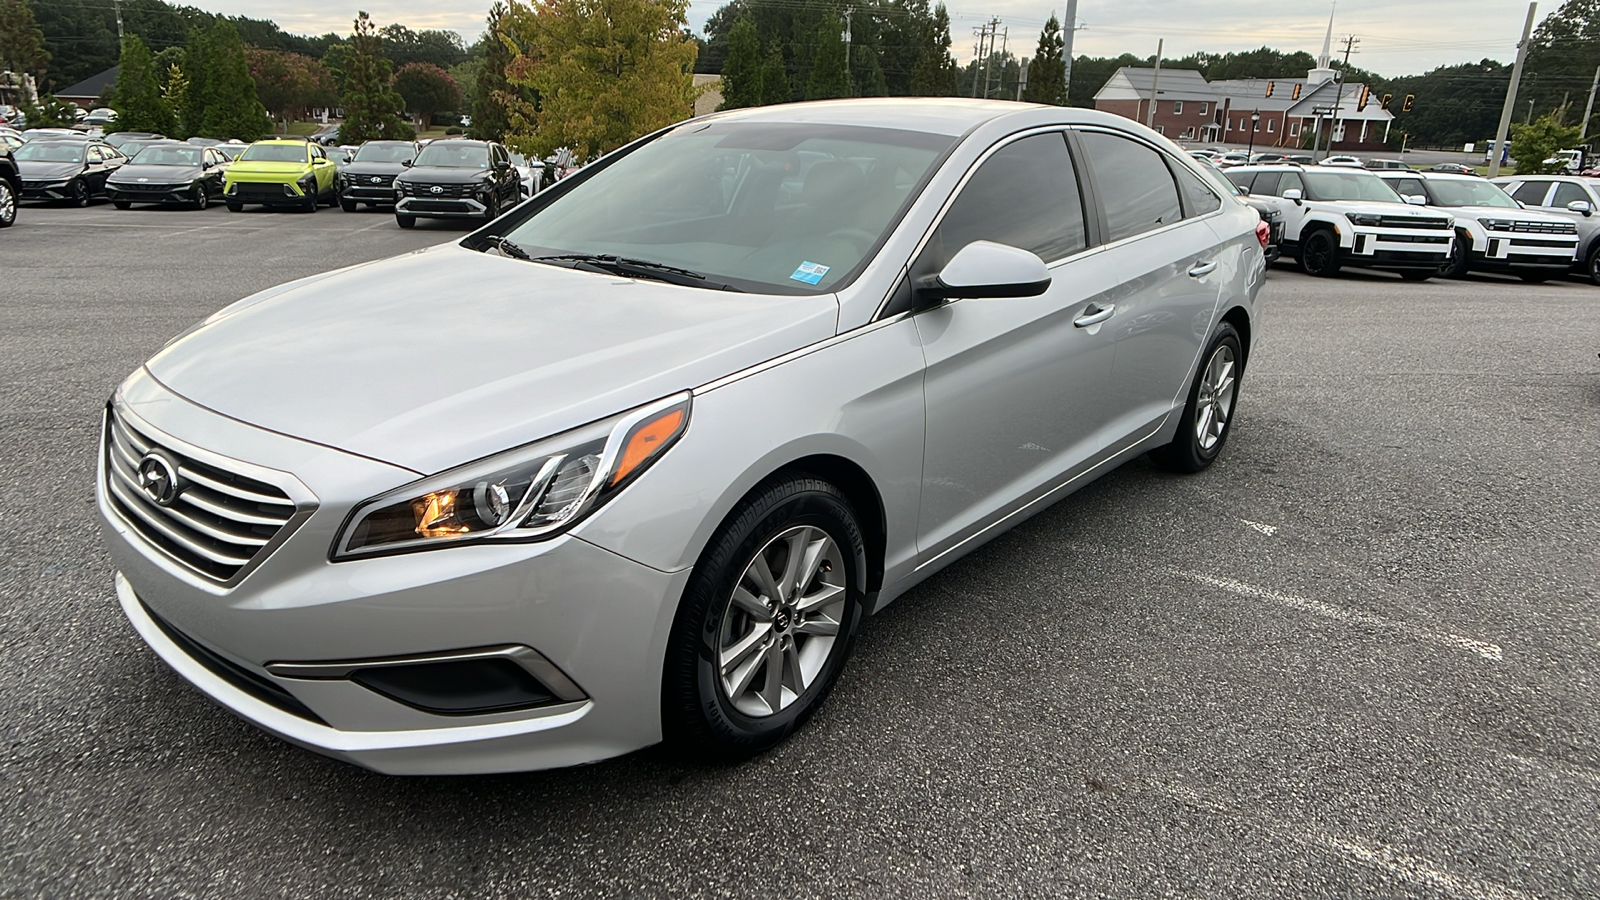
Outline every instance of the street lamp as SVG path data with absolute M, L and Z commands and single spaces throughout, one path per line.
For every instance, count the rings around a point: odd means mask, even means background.
M 1254 135 L 1261 117 L 1258 110 L 1253 110 L 1250 117 L 1251 127 L 1249 141 L 1249 150 L 1247 150 L 1247 155 L 1253 155 L 1253 149 Z

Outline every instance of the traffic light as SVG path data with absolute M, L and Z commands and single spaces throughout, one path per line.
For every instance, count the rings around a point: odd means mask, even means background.
M 1415 97 L 1414 94 L 1407 94 L 1404 99 L 1402 107 L 1402 112 L 1409 113 L 1412 109 Z
M 1291 100 L 1298 100 L 1300 97 L 1302 89 L 1302 83 L 1296 83 L 1293 87 Z
M 1275 83 L 1274 81 L 1269 81 L 1266 88 L 1265 97 L 1270 97 L 1274 94 Z
M 1364 111 L 1368 104 L 1371 92 L 1370 86 L 1363 86 L 1358 102 L 1357 111 Z
M 1394 95 L 1391 93 L 1385 93 L 1382 97 L 1381 104 L 1381 108 L 1386 110 L 1389 108 Z

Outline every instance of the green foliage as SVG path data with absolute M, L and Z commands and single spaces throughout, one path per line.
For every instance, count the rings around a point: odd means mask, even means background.
M 1583 98 L 1592 83 L 1596 67 L 1600 62 L 1600 0 L 1567 0 L 1540 23 L 1531 37 L 1522 84 L 1519 92 L 1520 118 L 1531 99 L 1539 111 L 1551 110 L 1563 101 L 1563 96 L 1569 94 L 1574 98 Z M 1594 127 L 1585 127 L 1585 134 L 1595 131 Z M 1495 112 L 1501 109 L 1496 101 Z
M 129 33 L 124 39 L 113 106 L 119 115 L 110 128 L 116 131 L 152 132 L 177 137 L 178 124 L 174 111 L 163 96 L 152 56 L 148 48 L 138 36 Z
M 506 5 L 497 1 L 491 8 L 487 18 L 487 30 L 475 48 L 481 48 L 476 80 L 468 96 L 472 121 L 468 134 L 476 139 L 503 140 L 511 129 L 511 105 L 530 102 L 523 91 L 510 84 L 506 76 L 507 67 L 512 60 L 514 44 L 505 27 Z
M 846 50 L 837 24 L 823 19 L 817 26 L 810 78 L 806 82 L 805 99 L 810 100 L 833 99 L 851 96 L 852 81 L 847 67 Z
M 162 89 L 162 97 L 169 109 L 173 111 L 174 121 L 174 136 L 182 133 L 181 122 L 177 121 L 178 111 L 185 108 L 189 86 L 187 77 L 178 63 L 169 63 L 165 72 Z
M 1558 151 L 1575 147 L 1583 135 L 1579 127 L 1562 124 L 1560 111 L 1541 117 L 1530 124 L 1513 123 L 1510 127 L 1510 149 L 1516 161 L 1516 174 L 1556 174 L 1565 172 L 1565 162 L 1561 161 L 1546 164 L 1545 160 L 1553 158 Z
M 20 105 L 25 115 L 29 127 L 67 127 L 75 124 L 77 106 L 69 102 L 59 100 L 52 95 L 41 96 L 38 103 L 33 105 L 24 104 Z
M 0 70 L 9 70 L 15 73 L 43 74 L 52 55 L 45 47 L 43 31 L 37 25 L 34 14 L 28 0 L 0 0 Z
M 413 62 L 402 66 L 395 74 L 393 83 L 395 90 L 405 102 L 406 109 L 416 114 L 417 120 L 425 125 L 431 123 L 433 113 L 459 109 L 462 104 L 462 95 L 458 86 L 445 70 L 431 63 Z
M 792 102 L 795 98 L 793 88 L 788 78 L 785 64 L 781 49 L 775 44 L 769 47 L 761 69 L 761 93 L 759 105 L 769 105 Z
M 256 140 L 272 130 L 271 122 L 259 97 L 240 35 L 231 22 L 224 18 L 191 30 L 186 51 L 184 72 L 188 81 L 181 121 L 182 127 L 192 135 L 223 139 Z
M 728 37 L 726 58 L 721 71 L 721 91 L 723 99 L 720 109 L 735 109 L 762 105 L 763 97 L 762 81 L 763 65 L 759 39 L 754 24 L 748 17 L 743 17 L 734 25 Z
M 684 36 L 688 0 L 543 0 L 532 7 L 513 0 L 505 18 L 507 33 L 517 46 L 506 70 L 509 83 L 536 91 L 539 102 L 517 104 L 510 109 L 514 128 L 507 141 L 522 153 L 540 157 L 567 146 L 581 159 L 591 158 L 690 115 L 697 92 L 691 81 L 697 45 Z
M 1411 145 L 1458 147 L 1467 142 L 1483 142 L 1491 139 L 1497 127 L 1511 67 L 1485 58 L 1482 62 L 1440 67 L 1422 75 L 1410 76 L 1393 80 L 1382 90 L 1395 94 L 1390 110 L 1396 117 L 1391 130 L 1394 134 L 1409 133 Z M 1408 93 L 1416 96 L 1413 110 L 1408 113 L 1401 111 L 1402 100 Z
M 304 117 L 312 108 L 333 106 L 337 103 L 338 91 L 333 74 L 318 61 L 306 55 L 276 50 L 250 49 L 245 52 L 251 76 L 255 83 L 258 97 L 265 108 L 276 114 L 286 127 L 294 119 Z
M 381 55 L 381 41 L 368 14 L 362 10 L 355 21 L 341 102 L 347 114 L 338 134 L 341 143 L 358 144 L 368 140 L 393 139 L 413 139 L 416 131 L 397 114 L 404 104 L 392 85 L 391 62 Z
M 459 34 L 453 31 L 435 30 L 412 31 L 404 25 L 396 23 L 385 26 L 379 32 L 385 57 L 391 61 L 397 71 L 412 63 L 427 63 L 446 70 L 467 58 L 467 51 Z
M 1025 101 L 1060 106 L 1066 105 L 1065 64 L 1063 55 L 1064 41 L 1060 22 L 1053 13 L 1042 28 L 1037 49 L 1028 69 L 1028 78 L 1023 97 Z

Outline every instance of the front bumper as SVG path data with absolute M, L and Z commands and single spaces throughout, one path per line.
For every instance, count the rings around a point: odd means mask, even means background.
M 1345 249 L 1345 265 L 1385 269 L 1428 269 L 1437 268 L 1448 261 L 1455 235 L 1453 230 L 1401 229 L 1363 226 L 1355 231 L 1351 246 Z
M 71 199 L 68 186 L 71 182 L 32 182 L 24 181 L 20 199 L 25 200 L 48 201 L 61 201 Z
M 422 217 L 483 217 L 488 209 L 484 204 L 473 198 L 445 199 L 434 199 L 407 196 L 400 198 L 396 204 L 394 211 L 398 214 Z
M 1483 250 L 1474 250 L 1469 256 L 1468 268 L 1477 271 L 1502 272 L 1546 272 L 1560 274 L 1574 266 L 1579 243 L 1577 236 L 1531 235 L 1500 232 L 1489 232 Z
M 172 668 L 226 709 L 293 744 L 379 771 L 394 774 L 448 774 L 522 770 L 579 764 L 625 753 L 660 740 L 660 681 L 665 642 L 689 570 L 663 573 L 568 534 L 543 543 L 469 546 L 340 563 L 328 562 L 328 550 L 349 509 L 380 485 L 402 483 L 414 474 L 232 422 L 169 394 L 146 377 L 135 376 L 119 391 L 118 414 L 136 420 L 165 446 L 174 433 L 206 435 L 207 442 L 255 465 L 291 470 L 317 497 L 317 509 L 233 588 L 207 582 L 156 551 L 108 503 L 102 471 L 97 490 L 104 534 L 117 568 L 117 598 L 137 632 Z M 354 662 L 458 655 L 477 647 L 528 647 L 549 669 L 532 668 L 555 696 L 534 706 L 499 711 L 441 714 L 396 700 L 354 677 Z
M 245 203 L 267 205 L 304 205 L 308 195 L 303 191 L 299 182 L 267 181 L 228 181 L 225 185 L 223 194 L 226 200 L 237 203 Z
M 188 202 L 193 199 L 193 184 L 161 185 L 155 189 L 150 189 L 145 186 L 136 186 L 108 183 L 105 188 L 109 200 L 142 203 Z

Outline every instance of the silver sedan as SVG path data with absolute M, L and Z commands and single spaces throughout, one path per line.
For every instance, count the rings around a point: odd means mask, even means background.
M 1219 189 L 1180 148 L 1131 121 L 1091 111 L 986 101 L 877 99 L 777 106 L 701 117 L 645 137 L 597 161 L 456 243 L 291 282 L 237 302 L 179 336 L 119 386 L 107 407 L 98 494 L 122 609 L 156 654 L 221 705 L 289 742 L 388 773 L 463 773 L 588 763 L 665 740 L 694 755 L 736 758 L 769 748 L 804 723 L 827 695 L 866 619 L 947 564 L 1120 464 L 1145 454 L 1177 472 L 1204 470 L 1225 447 L 1250 352 L 1264 267 L 1255 211 Z

